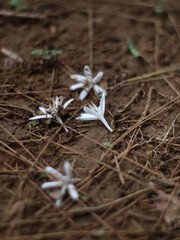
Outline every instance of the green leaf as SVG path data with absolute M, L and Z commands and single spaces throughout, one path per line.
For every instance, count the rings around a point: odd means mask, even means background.
M 166 2 L 166 0 L 161 0 L 160 2 L 159 0 L 159 5 L 156 5 L 154 9 L 154 10 L 156 14 L 161 14 L 164 10 Z
M 43 50 L 41 49 L 34 49 L 36 50 L 32 50 L 31 54 L 34 55 L 42 55 L 43 54 Z
M 107 141 L 107 142 L 102 143 L 104 144 L 104 146 L 109 147 L 111 146 L 111 143 Z
M 31 125 L 35 127 L 39 122 L 35 121 L 30 122 Z
M 60 49 L 52 49 L 51 52 L 52 55 L 54 56 L 62 54 L 63 51 Z
M 10 0 L 12 1 L 9 1 L 8 5 L 9 3 L 9 5 L 14 7 L 18 7 L 19 3 L 19 0 Z
M 22 3 L 20 8 L 23 10 L 27 9 L 28 8 L 28 4 L 25 2 L 23 3 Z
M 51 56 L 50 55 L 47 55 L 43 56 L 43 59 L 48 60 L 52 59 L 51 58 Z
M 88 198 L 84 195 L 81 195 L 82 202 L 83 200 L 85 202 L 87 199 Z
M 157 5 L 159 6 L 156 6 L 154 10 L 156 14 L 161 14 L 164 10 L 164 9 L 162 5 Z
M 139 51 L 135 48 L 133 43 L 129 37 L 128 39 L 128 48 L 132 55 L 137 58 L 138 57 L 141 55 Z
M 11 6 L 22 9 L 27 9 L 28 5 L 27 3 L 21 0 L 11 0 L 11 2 L 10 0 L 8 4 Z
M 40 178 L 41 179 L 43 180 L 46 176 L 46 174 L 45 173 L 41 173 Z

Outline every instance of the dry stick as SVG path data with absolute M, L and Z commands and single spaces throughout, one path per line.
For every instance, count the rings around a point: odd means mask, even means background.
M 18 105 L 9 103 L 0 103 L 0 106 L 4 107 L 8 107 L 17 108 L 28 111 L 34 114 L 35 113 L 33 109 L 27 108 L 29 107 L 24 106 L 20 105 L 22 106 Z
M 114 200 L 110 202 L 106 203 L 96 206 L 91 207 L 79 208 L 73 209 L 68 211 L 67 213 L 80 214 L 81 212 L 81 214 L 93 212 L 101 212 L 105 210 L 106 209 L 111 206 L 115 206 L 123 202 L 139 195 L 140 194 L 142 194 L 148 192 L 149 190 L 153 190 L 149 187 L 142 189 L 128 195 L 124 197 Z
M 44 147 L 36 158 L 29 170 L 29 171 L 26 176 L 25 176 L 23 180 L 19 186 L 16 191 L 16 194 L 14 194 L 14 198 L 13 196 L 11 200 L 9 203 L 9 208 L 10 206 L 14 200 L 16 195 L 18 195 L 22 187 L 28 179 L 29 174 L 35 166 L 37 162 L 46 149 L 50 142 L 49 140 L 45 145 Z M 52 142 L 52 140 L 57 134 L 61 129 L 63 127 L 61 126 L 54 134 L 50 139 Z M 73 222 L 71 218 L 70 220 L 69 218 L 67 219 L 71 222 Z M 68 217 L 66 216 L 62 213 L 64 217 Z
M 102 234 L 102 231 L 100 230 L 76 230 L 70 231 L 65 230 L 67 231 L 52 232 L 46 233 L 42 233 L 26 235 L 22 235 L 10 237 L 4 237 L 3 240 L 30 240 L 30 239 L 34 240 L 59 239 L 63 239 L 66 237 L 69 239 L 82 239 L 83 236 L 91 236 L 95 235 L 96 236 L 100 234 Z M 147 231 L 140 229 L 142 230 L 133 230 L 130 229 L 126 230 L 116 230 L 114 233 L 114 230 L 105 230 L 103 231 L 103 235 L 106 236 L 107 236 L 111 235 L 115 233 L 119 236 L 121 236 L 125 234 L 129 236 L 137 237 L 142 236 L 147 236 Z M 160 231 L 156 232 L 159 234 L 164 234 L 168 232 L 158 230 Z
M 170 126 L 166 132 L 162 140 L 164 142 L 167 138 L 170 132 L 174 126 L 175 123 L 177 119 L 180 114 L 179 112 L 179 115 L 178 113 Z
M 9 58 L 10 58 L 15 61 L 19 63 L 23 63 L 24 61 L 24 60 L 21 56 L 14 52 L 9 49 L 3 47 L 2 49 L 1 47 L 1 52 L 6 56 Z
M 96 220 L 98 220 L 100 224 L 104 225 L 104 227 L 110 230 L 113 230 L 113 228 L 102 218 L 94 212 L 92 211 L 91 213 L 94 218 L 96 218 Z M 85 203 L 81 201 L 80 201 L 80 199 L 78 200 L 81 202 L 81 205 L 85 206 Z M 83 207 L 86 208 L 88 207 Z
M 145 117 L 140 121 L 139 121 L 136 123 L 131 127 L 115 141 L 109 148 L 107 152 L 106 151 L 104 158 L 107 155 L 110 150 L 111 150 L 120 142 L 132 131 L 138 127 L 139 127 L 144 123 L 156 116 L 168 109 L 174 105 L 180 102 L 180 97 L 178 97 L 180 96 L 176 97 L 171 100 L 167 103 L 161 107 L 157 109 L 156 110 Z
M 180 69 L 180 67 L 166 67 L 168 68 L 164 68 L 150 73 L 144 74 L 142 76 L 138 76 L 136 77 L 130 78 L 122 82 L 117 84 L 114 86 L 110 88 L 112 90 L 117 87 L 121 86 L 125 83 L 136 82 L 134 81 L 142 80 L 153 77 L 159 75 L 172 72 L 177 71 L 179 71 Z
M 114 147 L 121 141 L 132 131 L 143 124 L 144 123 L 149 120 L 155 116 L 156 116 L 164 111 L 168 109 L 168 107 L 172 107 L 172 106 L 180 101 L 179 97 L 177 97 L 171 100 L 171 101 L 167 103 L 163 106 L 151 113 L 141 120 L 136 123 L 129 129 L 116 140 L 109 148 L 105 153 L 101 159 L 100 158 L 99 164 L 102 164 L 102 162 L 105 156 L 110 152 L 111 152 Z M 118 160 L 120 157 L 124 157 L 122 156 L 123 154 L 121 153 L 119 154 L 118 155 Z M 95 166 L 93 170 L 93 173 L 96 170 L 97 166 Z M 134 162 L 133 160 L 133 164 L 138 164 Z M 141 169 L 142 167 L 144 165 L 141 165 Z M 128 159 L 127 157 L 126 161 Z M 117 153 L 116 150 L 115 152 Z M 147 167 L 146 170 L 147 172 Z M 150 170 L 149 167 L 148 169 Z
M 0 174 L 3 175 L 15 175 L 24 174 L 30 171 L 28 170 L 12 170 L 14 171 L 10 170 L 0 170 Z M 42 170 L 34 170 L 31 172 L 36 173 L 44 173 L 44 169 Z M 3 150 L 5 149 L 2 149 L 0 146 L 0 150 Z
M 180 95 L 180 93 L 174 86 L 166 77 L 167 76 L 162 75 L 162 77 L 165 81 L 172 89 L 179 97 Z
M 59 224 L 59 219 L 58 217 L 56 218 L 45 218 L 31 219 L 27 218 L 29 219 L 24 219 L 13 221 L 13 225 L 17 226 L 18 225 L 22 226 L 25 225 L 35 224 L 46 223 L 49 221 L 49 222 L 56 223 L 58 222 Z M 2 228 L 3 227 L 7 227 L 9 226 L 9 222 L 7 223 L 0 223 L 0 227 Z
M 135 129 L 135 131 L 133 133 L 129 143 L 126 150 L 123 155 L 121 154 L 119 154 L 123 156 L 123 157 L 127 155 L 127 154 L 131 148 L 135 140 L 138 133 L 139 133 L 140 129 L 138 128 L 139 129 Z M 147 101 L 144 112 L 142 114 L 140 120 L 141 120 L 146 116 L 150 103 L 151 96 L 152 94 L 153 88 L 151 87 L 149 91 Z M 116 162 L 118 160 L 116 159 L 115 159 Z M 113 161 L 114 162 L 114 158 Z
M 142 90 L 140 88 L 130 100 L 123 108 L 124 109 L 117 111 L 120 112 L 125 111 L 136 99 L 139 95 Z
M 93 12 L 91 8 L 88 11 L 88 31 L 89 47 L 89 65 L 92 70 L 93 70 Z
M 137 198 L 136 199 L 128 204 L 128 205 L 123 208 L 122 208 L 114 213 L 108 217 L 107 216 L 106 221 L 108 221 L 112 219 L 117 216 L 121 216 L 123 212 L 127 210 L 131 207 L 138 202 L 141 202 L 139 201 L 143 198 L 142 197 L 141 195 L 140 198 L 135 197 Z
M 52 204 L 54 204 L 54 203 L 50 197 L 46 194 L 45 195 L 44 191 L 40 190 L 42 189 L 38 187 L 37 184 L 35 184 L 32 180 L 28 179 L 27 181 L 38 191 L 40 192 L 40 193 L 43 197 L 45 199 Z
M 172 197 L 168 198 L 168 202 L 167 202 L 166 206 L 162 212 L 159 218 L 153 227 L 152 230 L 153 231 L 156 229 L 161 222 L 164 216 L 165 212 L 166 212 L 168 207 L 170 203 L 173 198 L 173 197 L 175 194 L 176 190 L 178 186 L 176 184 L 171 194 L 171 196 Z
M 119 173 L 119 175 L 118 173 L 120 181 L 123 185 L 125 183 L 122 172 L 121 173 L 120 167 L 118 163 L 116 155 L 114 155 L 114 157 L 117 169 Z
M 158 68 L 158 61 L 159 53 L 158 48 L 159 50 L 158 46 L 159 48 L 159 33 L 160 25 L 158 21 L 156 24 L 155 22 L 155 29 L 156 33 L 155 40 L 155 57 L 156 71 Z M 173 84 L 165 77 L 167 76 L 162 75 L 162 77 L 165 81 L 173 90 L 179 97 L 180 95 L 179 91 L 173 86 Z
M 12 95 L 18 95 L 33 94 L 40 94 L 49 93 L 49 90 L 45 90 L 41 91 L 33 91 L 19 92 L 13 92 L 1 93 L 1 96 Z M 62 92 L 62 90 L 66 90 L 69 88 L 61 88 L 59 89 L 55 89 L 51 91 L 53 92 Z
M 30 166 L 34 165 L 33 164 L 33 163 L 22 155 L 18 153 L 13 149 L 3 142 L 1 140 L 0 143 L 10 150 L 11 151 L 8 151 L 0 147 L 0 150 L 3 151 L 12 156 L 19 159 L 24 163 Z M 37 169 L 41 171 L 42 171 L 42 168 L 41 168 L 37 166 L 36 167 Z
M 101 147 L 107 150 L 109 150 L 107 149 L 109 148 L 104 145 L 89 137 L 87 137 L 87 136 L 72 128 L 68 126 L 68 130 L 69 129 L 74 132 L 83 137 L 91 142 L 94 142 L 92 143 L 96 144 Z M 110 151 L 113 153 L 117 153 L 117 151 L 113 150 Z
M 48 18 L 46 17 L 48 16 L 37 13 L 28 13 L 18 12 L 7 10 L 0 10 L 0 14 L 1 16 L 12 17 L 17 17 L 26 18 L 37 19 L 41 19 Z
M 36 160 L 35 156 L 19 141 L 16 137 L 9 132 L 10 131 L 5 128 L 0 124 L 0 129 L 1 127 L 4 132 L 5 132 L 12 138 L 24 149 L 26 153 L 28 153 L 29 156 L 34 160 Z
M 155 22 L 155 33 L 156 31 L 155 38 L 155 53 L 154 54 L 155 66 L 156 72 L 158 68 L 158 62 L 159 50 L 158 52 L 159 48 L 158 49 L 159 45 L 159 34 L 158 34 L 160 26 L 159 22 Z
M 53 71 L 51 79 L 51 83 L 49 93 L 49 99 L 51 97 L 53 84 L 55 76 L 55 69 L 53 69 Z
M 16 85 L 12 84 L 3 84 L 5 85 L 0 85 L 0 88 L 10 87 L 14 86 L 13 87 Z
M 179 29 L 179 27 L 174 24 L 174 20 L 172 16 L 171 14 L 170 16 L 170 13 L 167 8 L 166 9 L 168 13 L 168 17 L 173 26 L 178 37 L 180 40 L 180 35 L 178 27 Z
M 9 202 L 9 204 L 8 209 L 13 202 L 16 196 L 17 195 L 18 195 L 22 187 L 28 179 L 29 173 L 31 173 L 32 170 L 35 166 L 40 157 L 45 150 L 49 143 L 49 140 L 45 145 L 44 147 L 36 158 L 32 155 L 32 156 L 34 160 L 34 161 L 29 170 L 29 172 L 28 172 L 19 186 L 16 190 L 16 195 L 15 193 L 13 198 L 12 196 L 12 198 Z M 51 138 L 52 140 L 54 137 L 58 132 L 61 128 L 62 127 L 60 127 Z

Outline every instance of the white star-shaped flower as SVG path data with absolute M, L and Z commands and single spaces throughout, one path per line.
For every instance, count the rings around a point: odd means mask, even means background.
M 56 206 L 60 206 L 61 203 L 66 192 L 68 192 L 70 196 L 73 200 L 77 200 L 79 197 L 79 195 L 73 184 L 74 180 L 72 177 L 72 172 L 71 167 L 69 162 L 65 162 L 64 165 L 64 167 L 65 175 L 61 174 L 60 172 L 53 168 L 49 166 L 45 169 L 47 173 L 51 174 L 57 181 L 47 182 L 42 184 L 41 187 L 44 191 L 44 189 L 49 189 L 56 188 L 56 190 L 51 192 L 50 195 L 54 198 L 56 199 Z M 57 190 L 57 188 L 62 188 L 59 190 Z
M 97 84 L 101 79 L 103 75 L 103 72 L 98 72 L 98 73 L 93 79 L 92 73 L 88 65 L 84 66 L 84 76 L 82 75 L 77 74 L 71 75 L 71 78 L 76 80 L 79 83 L 73 84 L 70 88 L 71 90 L 75 90 L 78 89 L 83 88 L 79 96 L 79 100 L 84 100 L 92 88 L 96 94 L 100 94 L 104 93 L 106 96 L 106 91 L 98 85 Z
M 73 98 L 67 101 L 63 104 L 63 98 L 61 95 L 60 97 L 56 97 L 53 101 L 52 105 L 50 104 L 49 103 L 49 108 L 47 108 L 40 106 L 39 109 L 42 113 L 41 115 L 38 115 L 34 117 L 32 117 L 28 120 L 32 120 L 47 119 L 53 118 L 55 117 L 59 124 L 60 123 L 62 125 L 66 132 L 68 132 L 68 129 L 65 127 L 63 122 L 60 116 L 58 116 L 60 111 L 67 108 L 68 105 L 74 100 Z
M 95 104 L 91 103 L 93 104 L 88 106 L 90 107 L 84 107 L 84 112 L 86 113 L 83 113 L 79 116 L 81 117 L 75 118 L 78 120 L 82 120 L 86 121 L 93 120 L 100 120 L 106 127 L 110 132 L 114 132 L 113 131 L 107 122 L 104 117 L 105 109 L 105 95 L 103 92 L 102 95 L 100 102 L 100 106 L 98 108 Z

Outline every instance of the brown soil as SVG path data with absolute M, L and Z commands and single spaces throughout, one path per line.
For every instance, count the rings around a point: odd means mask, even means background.
M 180 5 L 178 0 L 167 0 L 163 13 L 158 14 L 154 11 L 157 1 L 130 0 L 68 1 L 50 0 L 42 1 L 28 0 L 28 10 L 22 13 L 28 16 L 22 17 L 17 10 L 15 16 L 7 16 L 5 10 L 13 10 L 5 0 L 1 1 L 0 26 L 1 47 L 7 48 L 17 53 L 25 59 L 24 63 L 15 65 L 9 70 L 5 64 L 5 56 L 0 53 L 0 152 L 0 214 L 1 218 L 0 227 L 1 239 L 17 240 L 36 239 L 112 239 L 165 240 L 180 239 L 180 157 L 180 114 L 180 85 L 178 68 L 180 47 Z M 104 71 L 101 87 L 108 87 L 108 94 L 106 98 L 106 119 L 114 130 L 111 134 L 99 121 L 81 122 L 74 120 L 82 111 L 84 105 L 92 101 L 98 105 L 99 101 L 92 91 L 84 102 L 77 101 L 78 92 L 71 92 L 68 87 L 75 82 L 70 78 L 70 73 L 83 73 L 84 64 L 92 66 L 95 74 L 99 71 Z M 45 166 L 49 165 L 63 172 L 63 163 L 67 160 L 72 164 L 74 177 L 82 179 L 75 184 L 81 198 L 75 203 L 67 195 L 59 208 L 54 207 L 54 200 L 39 187 L 50 178 L 43 175 Z M 63 95 L 66 99 L 73 97 L 77 100 L 69 106 L 69 117 L 66 121 L 70 134 L 66 135 L 55 121 L 41 121 L 34 127 L 28 119 L 38 112 L 38 105 L 47 106 L 51 97 Z M 30 54 L 36 48 L 46 49 L 55 48 L 63 50 L 63 54 L 51 60 L 43 60 Z M 127 37 L 131 39 L 142 55 L 137 58 L 130 53 L 127 46 Z M 111 142 L 111 148 L 105 146 L 103 142 Z

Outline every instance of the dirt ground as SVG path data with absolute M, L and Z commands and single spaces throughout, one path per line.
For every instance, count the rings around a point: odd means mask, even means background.
M 25 11 L 11 7 L 6 0 L 1 0 L 0 5 L 0 46 L 16 53 L 24 59 L 22 63 L 15 63 L 1 52 L 0 57 L 0 217 L 0 235 L 2 240 L 57 239 L 75 239 L 88 240 L 92 239 L 149 240 L 169 240 L 180 239 L 180 90 L 179 68 L 180 56 L 180 4 L 178 0 L 157 1 L 153 0 L 100 0 L 96 1 L 28 0 L 28 7 Z M 99 105 L 99 99 L 92 91 L 84 101 L 78 101 L 78 91 L 71 92 L 68 88 L 75 82 L 69 77 L 73 73 L 83 74 L 84 65 L 88 65 L 93 69 L 94 75 L 101 71 L 105 73 L 99 85 L 107 90 L 105 117 L 114 131 L 110 133 L 100 121 L 81 122 L 76 120 L 85 105 L 91 102 Z M 80 196 L 76 202 L 66 195 L 60 207 L 56 207 L 48 191 L 41 190 L 41 184 L 51 179 L 45 172 L 45 167 L 49 165 L 62 172 L 64 161 L 69 161 L 73 168 L 73 177 L 80 179 L 74 184 Z M 39 106 L 48 106 L 49 100 L 56 96 L 62 96 L 67 100 L 72 97 L 76 100 L 69 106 L 68 117 L 64 119 L 69 130 L 68 135 L 55 120 L 41 120 L 33 125 L 28 119 L 36 114 Z M 62 49 L 63 53 L 49 60 L 31 54 L 34 49 Z M 128 48 L 127 39 L 131 40 L 141 56 L 135 57 Z M 158 6 L 162 12 L 157 13 Z

